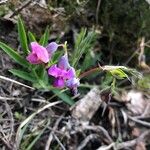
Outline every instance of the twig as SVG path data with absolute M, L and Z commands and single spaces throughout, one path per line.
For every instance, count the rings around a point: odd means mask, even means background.
M 6 100 L 5 102 L 6 110 L 8 115 L 11 120 L 11 124 L 10 122 L 11 127 L 11 131 L 10 132 L 8 141 L 10 142 L 11 139 L 14 131 L 14 121 L 13 114 L 10 107 L 7 102 Z
M 126 147 L 127 148 L 128 147 L 132 147 L 136 145 L 136 144 L 140 142 L 144 142 L 146 139 L 145 138 L 146 136 L 150 136 L 150 130 L 146 131 L 143 133 L 137 138 L 133 140 L 120 143 L 116 144 L 115 146 L 117 150 L 122 149 L 124 149 Z
M 150 103 L 148 103 L 143 113 L 139 116 L 135 116 L 134 118 L 139 119 L 145 119 L 146 118 L 146 114 L 147 116 L 150 112 L 149 113 L 150 109 Z
M 102 0 L 98 0 L 96 11 L 96 24 L 98 25 L 99 12 L 101 1 Z
M 109 141 L 110 144 L 111 142 L 112 144 L 113 140 L 110 136 L 106 129 L 101 126 L 91 126 L 87 125 L 83 127 L 85 131 L 86 130 L 91 130 L 95 131 L 100 132 L 102 131 L 105 136 L 105 138 L 106 136 Z
M 122 149 L 132 147 L 136 145 L 137 143 L 146 141 L 146 136 L 150 136 L 150 130 L 146 131 L 143 133 L 137 138 L 133 140 L 128 141 L 120 143 L 113 143 L 108 146 L 112 145 L 111 146 L 110 148 L 113 147 L 115 147 L 113 148 L 118 150 Z M 102 147 L 100 147 L 96 150 L 107 150 L 109 149 L 104 149 L 106 148 L 102 149 Z M 149 139 L 148 137 L 147 139 Z
M 144 126 L 149 127 L 150 127 L 150 123 L 149 123 L 145 121 L 140 120 L 135 117 L 133 117 L 129 115 L 123 110 L 122 109 L 122 113 L 124 113 L 124 115 L 125 115 L 131 120 Z
M 115 143 L 111 143 L 111 144 L 107 146 L 105 145 L 98 148 L 97 150 L 110 150 L 110 149 L 115 147 Z
M 0 100 L 13 101 L 18 100 L 16 101 L 21 101 L 25 99 L 17 97 L 4 97 L 0 96 Z M 46 103 L 48 104 L 49 102 L 47 100 L 43 99 L 36 98 L 32 98 L 31 101 L 35 102 Z
M 149 123 L 145 121 L 140 120 L 134 117 L 128 115 L 128 118 L 133 121 L 147 127 L 150 127 L 150 123 Z
M 86 146 L 89 141 L 93 139 L 97 139 L 98 137 L 98 135 L 96 134 L 91 134 L 87 136 L 81 143 L 77 148 L 77 150 L 81 150 Z
M 49 135 L 45 148 L 45 150 L 49 150 L 51 142 L 53 138 L 54 133 L 58 126 L 64 115 L 61 115 L 63 116 L 59 116 L 61 117 L 56 120 L 58 121 L 56 121 L 54 126 L 52 130 Z
M 53 135 L 56 140 L 60 146 L 61 146 L 62 150 L 66 150 L 66 149 L 57 136 L 55 134 Z
M 2 141 L 4 145 L 9 149 L 7 150 L 12 150 L 11 144 L 10 146 L 7 142 L 8 141 L 4 141 L 6 140 L 0 137 L 0 141 Z
M 27 0 L 29 1 L 24 1 L 24 3 L 11 14 L 9 18 L 12 18 L 16 15 L 23 9 L 29 5 L 30 5 L 33 0 Z
M 0 79 L 12 82 L 13 83 L 23 86 L 30 89 L 35 90 L 35 88 L 31 87 L 20 82 L 14 80 L 7 77 L 1 76 L 0 74 Z

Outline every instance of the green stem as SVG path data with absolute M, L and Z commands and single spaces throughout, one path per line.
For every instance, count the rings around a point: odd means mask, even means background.
M 43 81 L 39 78 L 35 70 L 34 69 L 32 70 L 39 84 L 40 86 L 41 84 L 41 87 L 45 89 L 46 87 L 46 86 Z

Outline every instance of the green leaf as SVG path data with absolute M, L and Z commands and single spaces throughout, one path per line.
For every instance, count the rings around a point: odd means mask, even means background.
M 87 32 L 87 30 L 86 29 L 82 29 L 80 33 L 77 36 L 75 44 L 75 50 L 73 54 L 74 58 L 73 56 L 72 62 L 72 66 L 76 68 L 77 65 L 80 59 L 83 55 L 84 54 L 86 54 L 90 52 L 90 51 L 93 47 L 96 40 L 96 33 L 94 32 Z
M 123 71 L 119 68 L 117 69 L 110 70 L 110 72 L 115 78 L 120 79 L 128 78 L 128 75 Z
M 38 68 L 35 68 L 35 71 L 38 77 L 38 81 L 39 80 L 42 82 L 44 82 L 42 83 L 46 85 L 44 86 L 48 85 L 48 75 L 44 65 L 42 64 L 36 67 Z
M 73 105 L 75 103 L 66 93 L 59 91 L 61 90 L 56 89 L 52 89 L 52 92 L 55 94 L 60 98 L 62 98 L 60 99 L 70 105 Z
M 80 77 L 79 76 L 81 72 L 81 69 L 77 69 L 79 70 L 76 70 L 76 77 Z
M 29 53 L 29 49 L 28 46 L 26 33 L 25 28 L 23 22 L 19 16 L 19 18 L 17 24 L 18 28 L 19 40 L 20 40 L 21 46 L 25 55 L 27 55 Z
M 28 68 L 30 65 L 26 60 L 22 57 L 14 50 L 2 42 L 0 42 L 0 48 L 4 50 L 2 51 L 4 51 L 15 61 L 19 64 L 23 66 L 24 67 Z
M 45 68 L 43 64 L 36 66 L 35 71 L 36 72 L 39 79 L 43 79 L 44 75 Z
M 28 36 L 30 43 L 36 41 L 36 39 L 32 32 L 29 31 L 28 34 Z
M 46 46 L 48 44 L 49 32 L 49 27 L 47 27 L 43 35 L 40 39 L 39 44 L 43 46 Z
M 12 74 L 17 76 L 25 80 L 32 82 L 36 82 L 36 78 L 34 76 L 27 72 L 20 70 L 16 69 L 13 69 L 9 70 Z

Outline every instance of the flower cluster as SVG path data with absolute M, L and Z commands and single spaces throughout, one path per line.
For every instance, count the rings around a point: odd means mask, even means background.
M 53 86 L 57 88 L 62 88 L 67 87 L 72 90 L 75 95 L 77 92 L 77 87 L 78 87 L 80 83 L 79 84 L 79 80 L 76 76 L 76 73 L 74 68 L 70 66 L 68 59 L 68 56 L 66 51 L 65 54 L 58 60 L 58 64 L 55 64 L 49 67 L 48 72 L 49 75 L 54 77 L 54 81 Z M 52 42 L 45 47 L 44 47 L 40 45 L 36 42 L 32 42 L 31 45 L 31 52 L 27 57 L 26 59 L 32 64 L 36 64 L 47 63 L 50 61 L 52 56 L 59 46 L 57 43 L 53 42 Z

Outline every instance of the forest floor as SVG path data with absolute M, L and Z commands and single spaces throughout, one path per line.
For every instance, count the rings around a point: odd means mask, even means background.
M 132 51 L 125 54 L 121 51 L 118 55 L 113 49 L 113 47 L 110 43 L 110 51 L 103 51 L 101 43 L 107 41 L 105 35 L 101 34 L 101 26 L 97 24 L 97 19 L 95 22 L 95 32 L 97 32 L 98 37 L 93 51 L 99 54 L 102 53 L 103 59 L 92 64 L 92 68 L 96 64 L 114 65 L 118 63 L 116 60 L 118 59 L 120 64 L 124 64 L 127 66 L 133 67 L 139 71 L 143 75 L 142 79 L 136 81 L 134 85 L 127 80 L 119 81 L 119 82 L 116 92 L 118 94 L 112 94 L 110 88 L 102 88 L 102 83 L 98 80 L 104 80 L 100 74 L 81 81 L 85 85 L 78 88 L 79 94 L 75 96 L 69 95 L 76 103 L 72 106 L 70 106 L 64 102 L 57 95 L 55 95 L 50 91 L 35 89 L 29 82 L 26 82 L 12 75 L 8 70 L 19 66 L 13 61 L 0 49 L 0 149 L 3 150 L 45 150 L 53 149 L 70 150 L 107 150 L 111 149 L 118 150 L 146 150 L 150 149 L 150 74 L 149 62 L 140 60 L 140 53 L 143 57 L 143 50 L 146 44 L 148 45 L 150 42 L 142 36 L 137 45 L 139 45 L 134 47 L 139 50 L 136 53 Z M 20 48 L 16 26 L 17 16 L 19 14 L 21 15 L 25 23 L 27 29 L 35 33 L 38 39 L 44 31 L 47 25 L 50 25 L 50 36 L 49 41 L 57 40 L 58 36 L 61 42 L 68 41 L 71 48 L 73 47 L 75 35 L 82 27 L 86 27 L 90 31 L 93 27 L 93 12 L 84 11 L 86 10 L 79 6 L 82 16 L 76 16 L 72 11 L 70 15 L 65 12 L 62 2 L 62 7 L 57 8 L 51 7 L 47 8 L 44 3 L 33 3 L 33 1 L 27 1 L 20 3 L 17 0 L 6 5 L 5 2 L 1 5 L 0 16 L 0 40 L 12 47 L 19 50 Z M 111 59 L 115 61 L 111 63 Z M 99 14 L 96 11 L 96 16 Z

